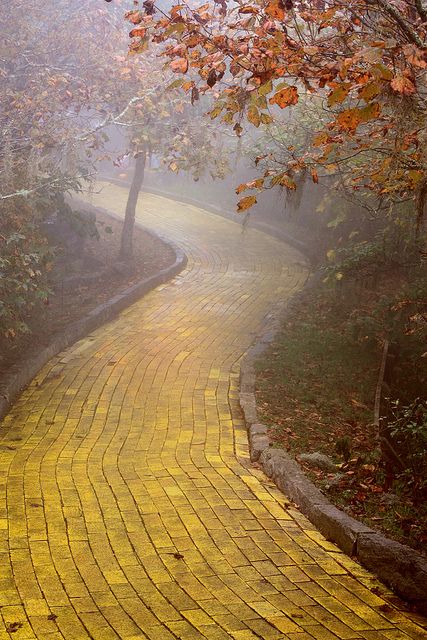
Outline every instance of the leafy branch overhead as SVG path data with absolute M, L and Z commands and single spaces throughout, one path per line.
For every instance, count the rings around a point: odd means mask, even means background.
M 300 103 L 316 99 L 321 101 L 323 113 L 321 125 L 299 154 L 291 148 L 280 179 L 271 171 L 264 176 L 263 189 L 279 184 L 292 188 L 294 176 L 309 169 L 315 183 L 319 175 L 332 174 L 350 158 L 358 157 L 357 167 L 349 183 L 354 191 L 365 191 L 382 201 L 412 199 L 418 226 L 422 223 L 427 182 L 425 155 L 425 77 L 427 64 L 426 19 L 427 11 L 422 1 L 384 0 L 239 0 L 233 3 L 221 0 L 199 5 L 183 1 L 166 11 L 161 4 L 147 0 L 135 3 L 127 18 L 132 24 L 131 51 L 137 53 L 150 39 L 160 46 L 168 67 L 181 78 L 175 83 L 189 93 L 193 103 L 205 95 L 211 96 L 210 116 L 230 125 L 239 137 L 246 127 L 269 127 L 272 122 L 281 122 L 285 126 L 293 117 L 283 115 Z M 246 208 L 246 199 L 239 208 Z

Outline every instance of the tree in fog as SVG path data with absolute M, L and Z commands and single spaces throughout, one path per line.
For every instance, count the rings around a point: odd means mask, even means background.
M 192 176 L 195 181 L 208 172 L 213 177 L 222 177 L 227 169 L 227 157 L 222 140 L 220 128 L 207 120 L 200 108 L 193 109 L 189 98 L 178 91 L 169 77 L 153 65 L 150 73 L 139 88 L 139 97 L 134 99 L 124 118 L 115 124 L 128 131 L 129 153 L 134 162 L 133 176 L 126 205 L 124 223 L 121 239 L 120 260 L 131 263 L 133 256 L 133 234 L 136 207 L 139 194 L 143 184 L 147 160 L 152 158 L 164 169 L 175 173 L 184 172 Z
M 94 163 L 102 145 L 105 125 L 121 113 L 132 93 L 124 89 L 130 71 L 124 63 L 127 53 L 127 36 L 120 11 L 113 12 L 88 0 L 72 3 L 61 0 L 49 0 L 45 2 L 24 2 L 4 3 L 0 16 L 2 39 L 0 46 L 0 211 L 1 215 L 0 238 L 0 328 L 8 337 L 26 329 L 25 318 L 29 309 L 47 299 L 46 270 L 53 259 L 40 228 L 41 222 L 61 204 L 64 192 L 79 189 L 82 181 L 92 173 Z

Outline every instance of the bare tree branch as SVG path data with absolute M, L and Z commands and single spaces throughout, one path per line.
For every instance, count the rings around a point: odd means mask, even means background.
M 116 115 L 110 114 L 100 123 L 95 127 L 78 138 L 78 141 L 83 142 L 87 140 L 88 138 L 107 126 L 117 123 L 119 123 L 126 114 L 131 107 L 139 102 L 145 98 L 139 96 L 135 96 L 131 98 L 126 106 L 120 113 Z
M 367 0 L 370 4 L 379 6 L 394 20 L 401 30 L 412 43 L 423 49 L 426 48 L 426 44 L 421 39 L 417 32 L 408 22 L 399 10 L 387 0 Z
M 15 192 L 4 195 L 0 194 L 0 201 L 7 200 L 18 197 L 23 197 L 25 198 L 44 189 L 44 188 L 49 187 L 56 185 L 61 185 L 63 178 L 56 178 L 52 180 L 30 189 L 22 189 Z M 92 174 L 87 174 L 81 175 L 75 177 L 76 180 L 89 178 Z

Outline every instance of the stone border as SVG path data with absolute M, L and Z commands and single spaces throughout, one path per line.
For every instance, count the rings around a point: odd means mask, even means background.
M 56 334 L 48 345 L 35 355 L 18 365 L 14 365 L 2 381 L 0 392 L 0 420 L 5 416 L 14 402 L 28 385 L 43 366 L 53 357 L 100 326 L 111 320 L 122 311 L 158 286 L 170 280 L 184 269 L 187 263 L 187 257 L 181 249 L 166 238 L 147 229 L 137 221 L 136 225 L 153 237 L 163 242 L 173 249 L 176 257 L 173 264 L 148 277 L 142 279 L 93 309 L 82 318 L 73 322 L 63 330 Z M 74 200 L 89 210 L 103 212 L 114 218 L 121 220 L 120 216 L 99 207 L 95 207 L 75 198 Z
M 251 461 L 259 463 L 267 476 L 271 478 L 285 495 L 292 500 L 325 537 L 336 544 L 348 555 L 353 557 L 376 575 L 402 598 L 417 608 L 420 613 L 427 615 L 427 560 L 411 548 L 388 538 L 351 517 L 333 505 L 326 497 L 307 477 L 297 462 L 282 449 L 273 448 L 273 444 L 268 435 L 268 427 L 258 421 L 255 391 L 256 374 L 254 363 L 271 344 L 279 331 L 281 323 L 279 317 L 284 318 L 283 305 L 279 313 L 275 312 L 269 319 L 253 345 L 245 354 L 240 368 L 240 404 L 243 411 L 248 433 Z M 286 307 L 286 314 L 292 307 L 292 303 Z

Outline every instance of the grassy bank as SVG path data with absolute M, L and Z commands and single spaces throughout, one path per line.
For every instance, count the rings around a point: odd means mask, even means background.
M 427 412 L 409 429 L 418 430 L 414 441 L 412 431 L 410 443 L 417 449 L 408 453 L 408 419 L 405 423 L 405 450 L 400 431 L 396 441 L 402 452 L 403 468 L 392 468 L 389 460 L 385 460 L 374 421 L 374 400 L 380 365 L 383 341 L 386 336 L 398 345 L 391 378 L 382 392 L 405 404 L 425 395 L 427 379 L 423 319 L 425 280 L 419 275 L 409 283 L 396 273 L 391 277 L 379 279 L 373 287 L 367 287 L 365 282 L 345 281 L 332 287 L 322 282 L 308 291 L 295 303 L 274 343 L 257 365 L 257 401 L 261 420 L 271 426 L 271 435 L 279 447 L 283 447 L 297 457 L 302 453 L 320 452 L 329 455 L 337 469 L 325 471 L 313 466 L 303 465 L 312 479 L 336 505 L 371 526 L 421 551 L 427 541 L 426 472 Z

